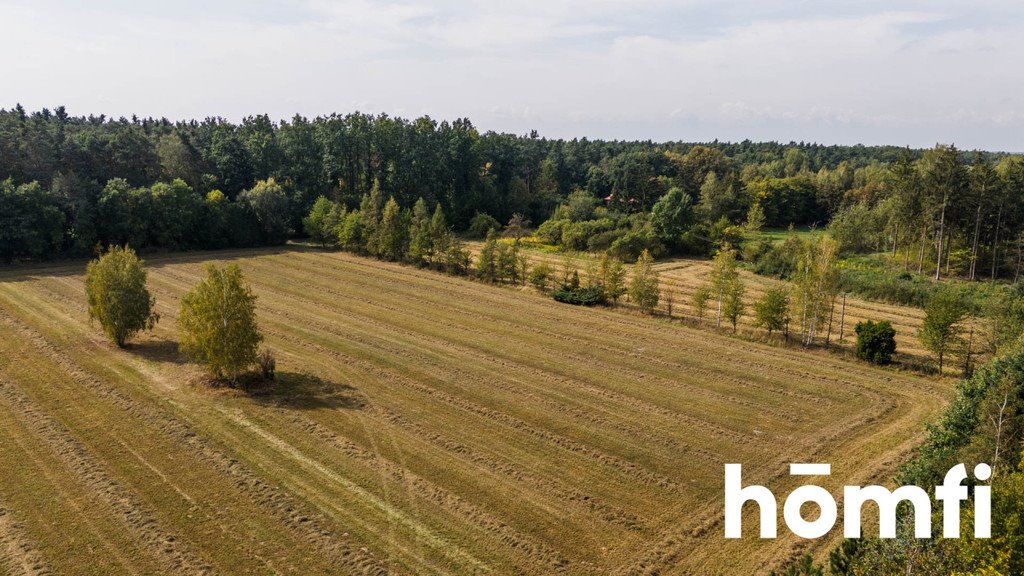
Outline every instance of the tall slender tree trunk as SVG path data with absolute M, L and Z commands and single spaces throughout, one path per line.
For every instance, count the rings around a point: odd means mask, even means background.
M 892 250 L 892 257 L 896 259 L 897 253 L 897 249 L 899 233 L 899 226 L 898 222 L 895 226 L 893 233 Z
M 997 266 L 998 260 L 999 239 L 1001 226 L 1001 216 L 1003 208 L 1003 204 L 1000 204 L 997 214 L 997 220 L 994 238 L 992 248 L 992 259 L 991 280 L 995 281 L 997 276 L 998 270 Z
M 945 244 L 945 264 L 947 278 L 950 274 L 950 257 L 952 241 L 951 237 L 947 236 Z
M 973 236 L 972 247 L 971 263 L 969 276 L 971 281 L 976 280 L 976 273 L 978 254 L 978 243 L 980 226 L 981 212 L 981 203 L 979 202 L 976 212 L 976 218 Z
M 944 223 L 945 225 L 946 198 L 944 198 L 940 217 L 938 235 L 938 251 L 935 275 L 935 280 L 939 280 L 941 275 L 941 270 L 943 255 L 943 246 L 945 230 Z
M 919 254 L 918 265 L 918 274 L 923 274 L 923 264 L 925 252 L 926 236 L 927 229 L 925 224 L 922 223 L 921 233 Z

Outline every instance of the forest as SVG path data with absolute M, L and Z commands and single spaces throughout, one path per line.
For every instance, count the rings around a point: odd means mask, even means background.
M 353 209 L 377 184 L 383 198 L 394 197 L 400 209 L 409 209 L 422 197 L 431 212 L 439 205 L 457 231 L 466 231 L 475 215 L 486 214 L 503 223 L 517 213 L 537 226 L 546 241 L 576 249 L 616 249 L 633 259 L 645 247 L 656 255 L 668 252 L 709 254 L 757 209 L 766 227 L 825 226 L 832 220 L 844 250 L 890 249 L 906 257 L 908 268 L 1003 276 L 1016 273 L 1022 215 L 1017 200 L 1024 192 L 1024 168 L 1018 158 L 992 153 L 968 154 L 943 145 L 927 151 L 891 147 L 832 146 L 804 143 L 667 143 L 545 139 L 534 133 L 522 136 L 478 131 L 468 119 L 438 122 L 426 116 L 413 120 L 358 113 L 276 122 L 265 115 L 249 117 L 237 125 L 219 118 L 182 122 L 154 119 L 69 116 L 63 107 L 28 113 L 20 106 L 0 113 L 0 258 L 8 262 L 94 254 L 97 245 L 129 244 L 142 251 L 237 247 L 279 243 L 303 232 L 302 220 L 320 195 Z

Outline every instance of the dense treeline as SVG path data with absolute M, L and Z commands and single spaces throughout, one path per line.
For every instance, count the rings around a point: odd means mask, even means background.
M 673 186 L 700 202 L 702 220 L 739 219 L 746 211 L 744 199 L 752 193 L 762 197 L 768 225 L 824 223 L 837 206 L 836 198 L 870 185 L 900 151 L 891 147 L 852 147 L 767 143 L 694 144 L 542 139 L 535 133 L 525 136 L 478 132 L 467 119 L 439 122 L 426 117 L 413 120 L 355 113 L 275 122 L 263 114 L 233 124 L 217 118 L 182 123 L 159 119 L 112 119 L 102 116 L 72 117 L 62 108 L 28 114 L 22 107 L 0 111 L 0 259 L 28 259 L 90 253 L 96 246 L 128 241 L 138 249 L 178 249 L 273 243 L 302 230 L 301 221 L 319 195 L 354 209 L 377 182 L 383 197 L 394 197 L 400 208 L 410 208 L 419 197 L 431 208 L 440 204 L 456 229 L 465 229 L 476 214 L 485 213 L 504 223 L 516 212 L 539 224 L 576 190 L 625 214 L 646 214 Z M 243 193 L 263 181 L 273 192 L 247 202 Z
M 1020 274 L 1024 244 L 1024 158 L 1006 156 L 995 162 L 991 157 L 978 153 L 971 154 L 968 160 L 954 146 L 937 146 L 918 156 L 903 151 L 885 173 L 878 193 L 861 198 L 843 208 L 832 221 L 830 229 L 847 252 L 888 251 L 893 261 L 905 270 L 931 274 L 936 279 L 950 275 L 961 276 L 969 279 L 1010 277 L 1016 281 Z

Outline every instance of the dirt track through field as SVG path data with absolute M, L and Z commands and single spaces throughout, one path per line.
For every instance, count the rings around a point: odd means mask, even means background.
M 885 481 L 947 398 L 950 383 L 855 363 L 830 354 L 767 346 L 625 312 L 560 305 L 531 291 L 497 287 L 343 254 L 297 248 L 152 257 L 147 266 L 162 319 L 156 331 L 124 351 L 111 347 L 87 321 L 80 264 L 0 271 L 0 433 L 13 440 L 0 447 L 0 465 L 22 471 L 0 480 L 0 567 L 18 573 L 372 573 L 461 574 L 760 573 L 803 549 L 821 553 L 829 542 L 810 547 L 796 539 L 724 541 L 720 533 L 722 464 L 741 461 L 746 480 L 785 491 L 789 461 L 831 461 L 834 476 L 825 487 L 870 480 Z M 195 385 L 200 372 L 176 351 L 178 298 L 201 278 L 205 260 L 239 263 L 258 296 L 258 314 L 269 345 L 278 355 L 279 387 L 250 394 Z M 74 563 L 78 553 L 106 549 L 104 564 L 91 568 Z

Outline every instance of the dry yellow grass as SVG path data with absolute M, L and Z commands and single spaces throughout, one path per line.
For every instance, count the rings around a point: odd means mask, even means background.
M 743 462 L 746 481 L 767 483 L 783 495 L 791 483 L 785 475 L 789 461 L 831 461 L 836 485 L 886 480 L 949 396 L 950 383 L 876 368 L 831 355 L 772 347 L 618 311 L 564 306 L 526 290 L 501 288 L 342 254 L 292 249 L 225 252 L 149 258 L 150 282 L 162 320 L 156 331 L 125 351 L 111 347 L 87 321 L 80 264 L 0 271 L 0 505 L 0 568 L 17 573 L 375 573 L 458 574 L 759 573 L 804 550 L 821 554 L 831 542 L 723 540 L 721 521 L 723 463 Z M 199 280 L 205 260 L 238 262 L 255 289 L 260 323 L 278 356 L 279 388 L 257 394 L 207 389 L 194 383 L 198 372 L 175 352 L 178 298 Z
M 830 342 L 842 348 L 852 349 L 855 342 L 854 325 L 863 320 L 889 320 L 897 332 L 897 353 L 910 358 L 916 363 L 927 363 L 931 361 L 929 354 L 923 347 L 917 335 L 924 318 L 924 311 L 914 307 L 881 303 L 848 296 L 846 300 L 845 321 L 841 323 L 842 300 L 837 298 Z M 692 258 L 669 258 L 656 261 L 655 268 L 660 274 L 663 296 L 671 292 L 674 304 L 674 316 L 693 318 L 692 299 L 694 292 L 708 281 L 712 266 L 712 261 Z M 770 286 L 788 286 L 787 282 L 740 270 L 746 287 L 745 300 L 747 304 L 745 313 L 738 323 L 740 330 L 756 337 L 763 337 L 764 331 L 753 326 L 753 303 Z M 529 250 L 530 261 L 534 263 L 546 262 L 557 271 L 561 271 L 566 255 Z M 578 253 L 571 257 L 582 275 L 588 262 L 596 259 L 595 255 L 588 253 Z M 479 252 L 480 242 L 469 242 L 468 245 L 475 255 Z M 659 306 L 660 311 L 665 312 L 665 302 L 664 297 Z M 712 325 L 715 319 L 711 316 L 705 319 Z M 844 331 L 840 335 L 841 324 Z M 630 306 L 625 300 L 623 305 Z

